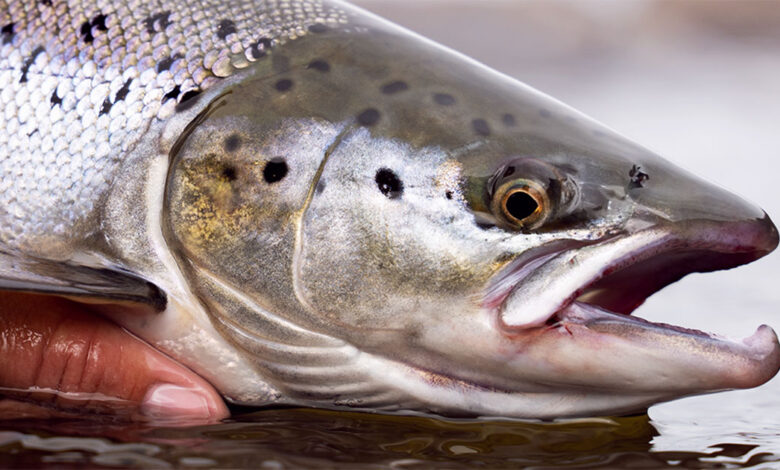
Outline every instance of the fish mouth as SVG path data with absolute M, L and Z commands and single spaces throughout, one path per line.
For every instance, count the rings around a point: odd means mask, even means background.
M 716 334 L 668 324 L 650 322 L 632 314 L 649 296 L 690 273 L 730 269 L 753 261 L 773 251 L 778 243 L 778 232 L 768 217 L 762 219 L 736 222 L 690 221 L 683 223 L 660 225 L 586 244 L 559 245 L 537 253 L 533 259 L 513 262 L 495 277 L 486 291 L 484 305 L 495 312 L 499 330 L 507 337 L 519 337 L 534 332 L 582 332 L 584 327 L 588 333 L 632 341 L 657 342 L 659 348 L 678 348 L 681 337 L 688 343 L 683 353 L 689 353 L 691 348 L 710 352 L 707 360 L 740 361 L 740 367 L 746 364 L 753 369 L 732 381 L 723 381 L 721 388 L 745 388 L 759 385 L 774 376 L 780 368 L 780 346 L 773 330 L 764 324 L 751 336 L 741 340 L 732 340 Z

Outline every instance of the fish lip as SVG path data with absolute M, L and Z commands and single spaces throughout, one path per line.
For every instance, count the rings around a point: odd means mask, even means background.
M 500 330 L 510 336 L 529 328 L 548 327 L 566 318 L 566 313 L 570 306 L 609 280 L 620 280 L 620 276 L 637 269 L 641 274 L 643 265 L 653 269 L 669 267 L 672 273 L 646 288 L 640 289 L 637 295 L 627 297 L 628 301 L 618 308 L 613 305 L 606 306 L 597 301 L 583 301 L 609 312 L 629 315 L 654 293 L 690 273 L 714 271 L 733 268 L 753 261 L 773 251 L 778 246 L 778 231 L 766 214 L 763 219 L 738 221 L 728 223 L 706 220 L 691 220 L 680 223 L 659 223 L 630 234 L 623 233 L 588 242 L 576 241 L 560 241 L 547 245 L 524 258 L 518 257 L 493 277 L 484 291 L 483 307 L 495 312 Z M 596 273 L 570 291 L 557 308 L 550 311 L 547 316 L 534 324 L 517 326 L 508 324 L 502 318 L 509 296 L 522 286 L 525 280 L 546 265 L 563 256 L 575 256 L 576 251 L 582 248 L 607 249 L 621 242 L 629 244 L 633 240 L 640 242 L 627 253 L 612 258 Z M 670 328 L 715 339 L 716 335 L 666 324 Z M 704 256 L 703 260 L 683 264 L 677 263 L 675 257 Z M 648 237 L 652 243 L 641 243 Z M 570 271 L 578 270 L 577 263 Z

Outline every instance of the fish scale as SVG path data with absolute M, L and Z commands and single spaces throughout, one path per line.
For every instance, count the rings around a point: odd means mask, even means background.
M 212 87 L 217 82 L 267 55 L 267 46 L 309 34 L 309 27 L 347 22 L 344 10 L 317 0 L 265 1 L 217 0 L 180 2 L 150 1 L 106 1 L 0 2 L 1 39 L 0 50 L 0 105 L 5 117 L 0 120 L 0 247 L 54 258 L 70 241 L 86 237 L 90 231 L 84 221 L 89 218 L 101 196 L 109 189 L 120 161 L 155 122 L 164 121 L 176 113 L 177 105 Z

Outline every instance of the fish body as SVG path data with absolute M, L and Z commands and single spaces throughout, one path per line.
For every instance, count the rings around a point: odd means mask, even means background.
M 669 398 L 761 384 L 780 369 L 780 346 L 768 326 L 742 342 L 637 319 L 629 315 L 649 294 L 689 273 L 733 267 L 765 255 L 777 245 L 777 230 L 762 210 L 678 168 L 558 102 L 454 52 L 338 1 L 234 1 L 222 2 L 7 2 L 2 11 L 0 162 L 0 288 L 53 294 L 112 304 L 106 315 L 212 382 L 232 402 L 248 405 L 289 404 L 379 410 L 544 418 L 632 412 Z

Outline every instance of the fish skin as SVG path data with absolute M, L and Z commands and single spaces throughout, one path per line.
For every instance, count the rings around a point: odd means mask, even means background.
M 123 158 L 155 124 L 166 121 L 191 99 L 238 71 L 267 56 L 273 47 L 317 29 L 347 21 L 342 8 L 316 0 L 284 2 L 273 0 L 256 2 L 236 1 L 185 2 L 145 1 L 116 2 L 110 1 L 68 1 L 46 2 L 3 1 L 0 5 L 0 25 L 4 25 L 0 52 L 0 106 L 5 112 L 0 127 L 0 242 L 5 248 L 66 260 L 80 240 L 88 237 L 95 228 L 95 207 L 110 187 Z
M 327 15 L 305 15 L 314 2 L 299 2 L 301 18 L 272 18 L 260 26 L 201 8 L 176 23 L 172 8 L 88 11 L 58 7 L 66 18 L 56 37 L 67 45 L 59 55 L 41 49 L 35 27 L 49 17 L 10 8 L 4 33 L 2 83 L 23 91 L 1 103 L 18 120 L 2 133 L 15 146 L 0 156 L 4 202 L 0 248 L 6 258 L 32 260 L 25 270 L 52 276 L 51 263 L 112 270 L 150 281 L 166 295 L 165 312 L 139 312 L 132 306 L 111 307 L 105 314 L 214 383 L 229 401 L 251 405 L 281 404 L 547 418 L 636 411 L 657 401 L 724 388 L 755 386 L 773 376 L 780 364 L 776 336 L 764 327 L 743 346 L 627 320 L 576 304 L 567 307 L 555 328 L 529 328 L 528 302 L 510 295 L 499 312 L 478 302 L 503 274 L 526 259 L 544 259 L 520 287 L 537 292 L 556 279 L 553 301 L 571 295 L 586 278 L 598 277 L 617 251 L 639 256 L 647 246 L 731 252 L 740 243 L 747 251 L 702 271 L 740 264 L 768 253 L 777 243 L 777 233 L 763 211 L 691 176 L 559 103 L 463 57 L 339 3 L 322 3 Z M 499 169 L 517 160 L 531 174 L 552 176 L 564 185 L 549 225 L 519 232 L 496 218 L 486 197 Z M 35 151 L 39 142 L 21 138 L 35 126 L 52 133 L 66 113 L 71 119 L 57 153 Z M 274 2 L 234 2 L 228 11 L 273 11 Z M 39 174 L 25 174 L 20 156 L 43 164 Z M 107 137 L 109 152 L 100 158 L 86 148 Z M 124 42 L 105 38 L 125 28 L 137 34 Z M 549 295 L 532 314 L 549 319 Z M 193 83 L 202 93 L 190 103 L 181 99 Z M 114 62 L 114 44 L 136 52 Z M 55 76 L 37 78 L 51 64 L 60 64 Z M 257 58 L 252 40 L 271 51 Z M 74 86 L 54 84 L 64 71 Z M 39 273 L 32 264 L 42 258 L 50 263 Z M 234 37 L 261 30 L 245 43 Z M 549 358 L 562 358 L 550 371 Z

